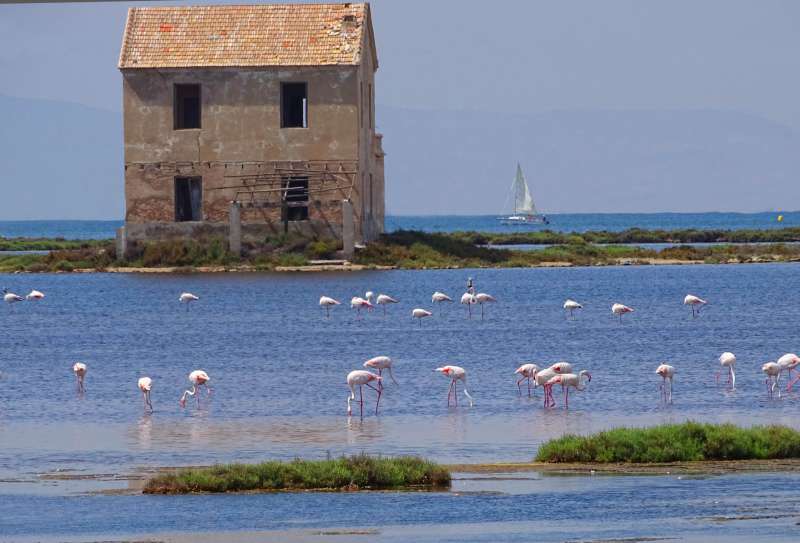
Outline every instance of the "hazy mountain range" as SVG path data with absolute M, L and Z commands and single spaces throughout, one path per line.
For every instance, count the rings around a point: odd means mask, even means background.
M 378 106 L 378 130 L 384 134 L 388 211 L 397 214 L 476 214 L 501 212 L 518 161 L 522 164 L 540 207 L 550 212 L 749 211 L 798 208 L 800 192 L 800 136 L 790 128 L 756 116 L 730 111 L 556 111 L 529 116 L 480 112 L 422 111 Z M 121 113 L 70 103 L 0 96 L 0 155 L 3 196 L 0 200 L 0 219 L 51 218 L 73 219 L 116 218 L 123 216 L 123 165 Z

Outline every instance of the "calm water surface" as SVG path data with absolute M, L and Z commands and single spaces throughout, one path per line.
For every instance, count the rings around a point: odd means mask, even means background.
M 84 495 L 98 485 L 48 478 L 60 474 L 86 475 L 130 473 L 144 467 L 362 452 L 422 454 L 441 461 L 529 460 L 540 442 L 567 431 L 584 433 L 622 424 L 651 424 L 688 419 L 783 424 L 798 427 L 798 393 L 768 400 L 759 365 L 797 349 L 799 268 L 791 264 L 759 265 L 365 272 L 344 274 L 236 274 L 214 275 L 24 274 L 0 276 L 0 284 L 21 295 L 34 288 L 46 292 L 45 302 L 0 307 L 0 326 L 4 335 L 0 361 L 0 534 L 14 536 L 147 533 L 194 530 L 286 530 L 324 526 L 383 526 L 382 538 L 402 540 L 390 526 L 448 524 L 456 540 L 462 523 L 480 522 L 486 532 L 473 531 L 476 540 L 523 540 L 528 530 L 541 531 L 541 540 L 559 540 L 557 524 L 515 524 L 509 531 L 498 527 L 508 522 L 530 522 L 536 510 L 558 511 L 562 518 L 596 518 L 604 500 L 630 507 L 628 524 L 611 515 L 590 533 L 576 525 L 570 538 L 624 537 L 628 534 L 676 532 L 689 539 L 708 528 L 708 522 L 691 519 L 721 514 L 732 492 L 752 497 L 730 506 L 737 510 L 780 499 L 786 514 L 796 514 L 800 498 L 778 495 L 798 484 L 795 475 L 745 475 L 695 480 L 668 478 L 542 478 L 518 493 L 504 486 L 494 493 L 474 488 L 447 494 L 292 495 L 171 498 Z M 559 409 L 543 411 L 540 396 L 518 398 L 513 370 L 529 360 L 546 365 L 560 359 L 591 371 L 594 378 L 586 393 L 571 395 L 570 410 Z M 346 374 L 377 354 L 393 356 L 399 386 L 387 383 L 379 418 L 368 412 L 363 420 L 346 418 Z M 468 274 L 475 278 L 478 289 L 494 294 L 500 302 L 487 307 L 485 320 L 467 318 L 458 303 L 439 309 L 419 327 L 409 316 L 413 307 L 431 307 L 430 294 L 437 289 L 459 297 Z M 316 303 L 322 293 L 344 301 L 369 289 L 397 296 L 402 303 L 360 318 L 343 304 L 327 320 Z M 446 407 L 447 381 L 431 370 L 448 362 L 466 367 L 475 407 Z M 214 394 L 182 411 L 176 403 L 194 368 L 204 368 L 211 376 Z M 655 367 L 664 360 L 678 367 L 673 407 L 660 407 Z M 718 355 L 726 349 L 738 355 L 736 392 L 714 384 Z M 142 374 L 154 378 L 154 415 L 144 416 L 136 381 Z M 89 364 L 85 395 L 78 397 L 70 368 L 75 359 Z M 696 320 L 680 303 L 688 291 L 711 301 Z M 646 532 L 666 502 L 678 503 L 677 520 Z M 586 306 L 574 321 L 566 320 L 560 306 L 570 296 Z M 751 533 L 771 534 L 794 523 L 762 520 Z M 615 300 L 637 308 L 620 323 L 609 312 Z M 155 506 L 162 512 L 143 529 L 134 528 L 134 518 Z M 188 311 L 176 301 L 183 289 L 202 297 Z M 200 523 L 187 521 L 196 512 L 213 512 Z M 718 524 L 724 530 L 752 520 Z M 355 513 L 388 511 L 365 519 Z M 99 485 L 119 488 L 124 481 Z

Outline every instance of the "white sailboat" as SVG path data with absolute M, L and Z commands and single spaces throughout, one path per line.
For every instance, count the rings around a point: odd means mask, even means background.
M 514 210 L 512 215 L 497 218 L 504 224 L 549 224 L 547 217 L 538 213 L 537 212 L 530 190 L 523 173 L 521 167 L 518 162 L 515 179 L 512 184 L 511 193 L 514 199 Z

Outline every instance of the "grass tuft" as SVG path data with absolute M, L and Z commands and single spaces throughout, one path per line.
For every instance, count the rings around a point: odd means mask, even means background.
M 646 428 L 619 428 L 587 436 L 567 435 L 547 442 L 540 447 L 535 461 L 558 463 L 653 463 L 716 460 L 732 460 L 800 458 L 800 433 L 784 426 L 759 426 L 744 428 L 729 424 L 706 424 L 689 421 L 681 424 L 662 425 Z
M 159 475 L 148 480 L 144 488 L 144 493 L 155 494 L 178 494 L 202 492 L 220 493 L 225 492 L 294 490 L 368 490 L 419 488 L 449 488 L 451 479 L 450 474 L 443 466 L 414 456 L 393 457 L 375 457 L 362 454 L 353 456 L 316 461 L 310 461 L 297 459 L 290 462 L 271 461 L 258 464 L 238 464 L 218 465 L 206 468 L 189 468 Z

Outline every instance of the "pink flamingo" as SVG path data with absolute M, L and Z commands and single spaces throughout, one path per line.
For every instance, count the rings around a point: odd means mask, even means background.
M 326 308 L 326 318 L 330 318 L 330 308 L 333 306 L 340 305 L 340 302 L 330 297 L 326 296 L 322 296 L 319 301 L 319 305 Z
M 775 362 L 770 361 L 762 365 L 762 370 L 766 375 L 766 384 L 769 397 L 773 397 L 776 389 L 778 390 L 778 397 L 781 398 L 781 392 L 779 386 L 779 380 L 782 369 L 780 365 Z
M 84 379 L 88 369 L 86 364 L 81 362 L 75 362 L 72 368 L 77 380 L 77 384 L 78 392 L 82 394 L 85 390 L 84 385 Z
M 379 377 L 382 377 L 382 370 L 387 369 L 391 379 L 396 385 L 400 385 L 394 378 L 392 370 L 392 364 L 393 362 L 391 358 L 387 356 L 377 356 L 366 361 L 363 365 L 366 368 L 377 369 Z M 383 388 L 382 379 L 378 382 L 378 387 L 382 389 Z
M 582 305 L 579 303 L 571 299 L 567 299 L 563 304 L 563 308 L 569 312 L 570 318 L 574 319 L 574 311 L 577 310 L 582 309 Z
M 531 388 L 532 380 L 535 379 L 536 374 L 539 370 L 538 365 L 531 363 L 521 365 L 514 373 L 521 376 L 517 382 L 519 395 L 521 396 L 521 382 L 527 380 L 528 393 L 528 397 L 531 397 Z M 534 389 L 536 384 L 534 381 Z
M 683 304 L 686 305 L 690 305 L 692 310 L 692 316 L 695 317 L 699 314 L 700 308 L 708 302 L 702 299 L 697 296 L 691 294 L 687 294 L 684 299 Z
M 798 372 L 798 376 L 792 379 L 792 371 L 798 371 L 797 367 L 800 363 L 800 359 L 795 353 L 786 353 L 777 360 L 777 364 L 781 366 L 781 370 L 788 372 L 788 377 L 787 392 L 790 391 L 793 385 L 800 377 L 800 372 Z
M 658 366 L 655 373 L 662 377 L 662 383 L 660 387 L 662 394 L 662 398 L 665 404 L 672 404 L 672 386 L 674 374 L 676 373 L 676 369 L 672 366 L 664 363 Z M 669 381 L 669 386 L 667 389 L 667 381 Z
M 386 306 L 389 304 L 395 304 L 400 302 L 390 296 L 383 294 L 379 294 L 376 299 L 376 303 L 383 307 L 383 315 L 386 316 Z
M 485 319 L 484 318 L 484 304 L 497 302 L 496 298 L 489 294 L 483 293 L 479 293 L 474 296 L 481 309 L 481 320 Z
M 468 317 L 470 320 L 472 315 L 471 310 L 471 306 L 477 304 L 477 299 L 475 295 L 469 292 L 465 292 L 461 298 L 460 303 L 468 307 Z
M 565 402 L 565 408 L 568 409 L 568 404 L 569 388 L 572 387 L 576 389 L 576 391 L 583 391 L 587 387 L 582 382 L 585 377 L 587 383 L 591 381 L 592 378 L 590 373 L 586 370 L 581 370 L 578 374 L 570 373 L 556 375 L 549 379 L 546 386 L 551 389 L 556 384 L 561 384 Z
M 558 362 L 543 370 L 538 371 L 535 375 L 534 379 L 535 383 L 543 387 L 544 393 L 544 407 L 555 407 L 555 401 L 552 394 L 552 386 L 546 386 L 547 382 L 553 377 L 557 375 L 572 373 L 572 367 L 570 363 L 566 362 Z
M 358 297 L 353 297 L 350 304 L 352 309 L 357 309 L 357 315 L 360 316 L 360 310 L 363 308 L 368 309 L 366 310 L 371 311 L 374 306 L 371 302 L 362 298 Z
M 181 407 L 185 407 L 186 403 L 186 396 L 194 396 L 198 405 L 199 405 L 199 395 L 197 395 L 199 387 L 204 386 L 206 387 L 207 395 L 210 395 L 211 391 L 208 385 L 210 379 L 207 373 L 202 370 L 194 370 L 189 375 L 188 379 L 193 385 L 191 390 L 185 390 L 179 401 Z
M 621 323 L 622 323 L 622 315 L 626 313 L 634 312 L 634 309 L 619 303 L 614 303 L 611 310 L 614 315 L 618 315 Z
M 728 379 L 727 384 L 730 384 L 732 390 L 735 389 L 735 373 L 734 369 L 736 361 L 736 358 L 734 354 L 730 352 L 725 352 L 720 355 L 719 360 L 720 363 L 723 368 L 727 368 L 728 372 Z M 722 372 L 717 372 L 716 376 L 716 380 L 718 383 L 721 373 Z
M 27 301 L 39 301 L 44 299 L 45 295 L 40 291 L 34 289 L 28 294 L 25 297 Z
M 152 405 L 150 398 L 150 393 L 152 385 L 152 381 L 150 377 L 141 377 L 138 381 L 137 385 L 143 396 L 145 411 L 149 408 L 150 412 L 154 411 Z
M 461 381 L 464 388 L 464 393 L 468 400 L 471 408 L 473 405 L 473 399 L 467 390 L 466 375 L 466 371 L 462 367 L 450 365 L 434 369 L 433 372 L 439 372 L 444 376 L 450 378 L 451 381 L 448 393 L 448 408 L 450 405 L 450 398 L 452 393 L 456 407 L 458 406 L 457 399 L 457 382 Z
M 380 384 L 382 377 L 366 370 L 354 370 L 349 373 L 347 377 L 347 384 L 351 392 L 347 399 L 347 412 L 348 416 L 352 416 L 351 401 L 355 400 L 355 387 L 359 386 L 359 393 L 360 415 L 363 419 L 363 386 L 366 386 L 376 391 L 377 395 L 375 410 L 375 414 L 378 415 L 378 408 L 383 386 L 375 387 L 369 384 L 373 381 L 378 381 Z
M 441 314 L 441 304 L 445 302 L 452 302 L 453 300 L 446 294 L 439 291 L 435 291 L 432 296 L 432 303 L 439 304 L 440 308 L 440 316 Z
M 420 328 L 422 325 L 422 319 L 431 316 L 432 314 L 431 312 L 421 308 L 414 308 L 411 315 L 412 317 L 418 319 Z

